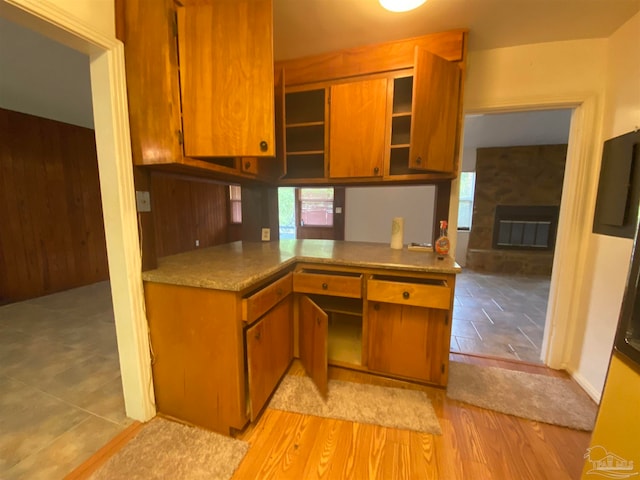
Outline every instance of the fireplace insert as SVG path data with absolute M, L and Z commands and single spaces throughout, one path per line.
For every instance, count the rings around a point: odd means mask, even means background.
M 528 250 L 553 251 L 555 243 L 559 210 L 559 206 L 517 205 L 496 205 L 492 248 L 497 249 Z

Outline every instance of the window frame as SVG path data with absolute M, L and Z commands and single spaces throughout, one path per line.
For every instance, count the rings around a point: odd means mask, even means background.
M 335 187 L 298 187 L 295 192 L 296 210 L 296 228 L 334 228 L 335 224 Z M 333 192 L 331 203 L 332 203 L 331 208 L 332 215 L 331 216 L 331 224 L 309 224 L 303 223 L 302 206 L 304 202 L 302 198 L 302 190 L 326 189 L 330 188 Z
M 242 225 L 242 190 L 240 185 L 229 184 L 228 187 L 228 193 L 227 197 L 228 203 L 228 218 L 229 224 L 234 225 Z M 239 219 L 235 219 L 235 212 L 239 211 Z M 239 210 L 235 210 L 235 206 L 237 203 L 239 206 Z M 237 192 L 237 197 L 239 198 L 234 198 L 234 192 Z
M 475 195 L 476 173 L 475 171 L 464 171 L 460 172 L 459 181 L 459 185 L 462 186 L 462 175 L 472 175 L 472 182 L 470 196 L 462 196 L 462 190 L 460 187 L 458 194 L 458 221 L 457 230 L 467 232 L 471 230 L 473 219 L 473 210 Z M 469 205 L 469 212 L 468 225 L 460 225 L 460 206 L 464 203 Z

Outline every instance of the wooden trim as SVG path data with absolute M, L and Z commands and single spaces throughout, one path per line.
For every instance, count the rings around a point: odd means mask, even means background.
M 413 67 L 414 58 L 414 50 L 417 45 L 450 61 L 457 62 L 465 62 L 465 39 L 467 35 L 467 30 L 454 30 L 396 41 L 347 49 L 301 58 L 276 62 L 276 68 L 284 68 L 286 72 L 286 86 L 318 82 L 325 80 L 350 77 L 361 75 Z
M 139 422 L 135 422 L 119 433 L 84 462 L 67 475 L 63 480 L 82 480 L 87 479 L 111 458 L 116 454 L 131 440 L 136 436 L 145 424 Z

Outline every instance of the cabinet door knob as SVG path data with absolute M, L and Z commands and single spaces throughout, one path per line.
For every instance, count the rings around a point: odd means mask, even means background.
M 245 169 L 247 169 L 247 170 L 251 167 L 251 163 L 250 161 L 246 161 L 244 165 Z
M 316 317 L 316 321 L 317 325 L 320 325 L 321 324 L 321 320 L 320 317 Z
M 268 143 L 264 140 L 260 142 L 260 149 L 262 152 L 266 152 L 268 149 Z
M 328 288 L 328 284 L 327 283 L 323 283 L 322 285 L 322 289 L 325 290 L 329 289 Z
M 374 167 L 374 174 L 376 174 L 376 176 L 379 172 L 379 167 Z
M 377 303 L 373 305 L 375 306 L 373 307 L 375 311 L 379 311 L 380 307 L 381 306 Z
M 254 336 L 254 337 L 256 340 L 260 340 L 261 336 L 261 332 L 258 330 Z
M 416 162 L 419 166 L 422 162 L 422 160 L 420 156 L 419 155 L 416 159 Z
M 403 294 L 402 293 L 404 299 L 409 299 L 410 297 L 410 293 L 408 291 L 404 291 Z
M 282 288 L 277 288 L 276 292 L 277 296 L 281 296 L 283 293 L 283 292 Z

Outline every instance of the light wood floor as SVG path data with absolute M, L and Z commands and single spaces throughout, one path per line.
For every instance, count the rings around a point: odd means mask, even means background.
M 579 478 L 583 463 L 583 456 L 589 443 L 590 433 L 535 422 L 478 408 L 446 398 L 445 390 L 396 381 L 339 368 L 330 368 L 330 378 L 424 390 L 431 400 L 442 427 L 443 435 L 432 435 L 266 409 L 254 426 L 237 436 L 251 444 L 250 449 L 234 476 L 233 480 L 256 479 L 433 479 L 559 480 Z M 557 376 L 566 374 L 535 365 L 452 354 L 453 360 Z M 304 371 L 298 362 L 294 362 L 289 373 L 303 375 Z

